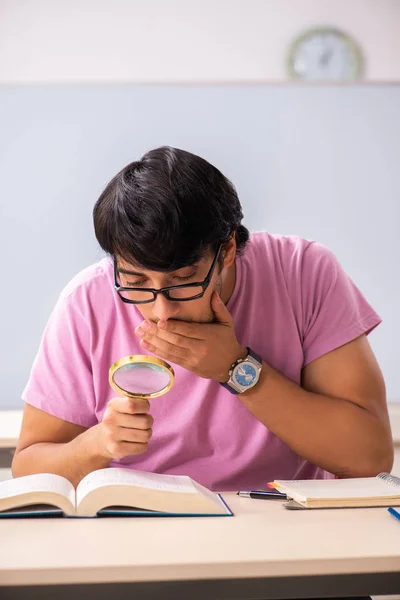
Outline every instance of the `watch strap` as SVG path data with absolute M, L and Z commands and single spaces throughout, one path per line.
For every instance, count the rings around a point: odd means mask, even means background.
M 240 393 L 239 390 L 237 390 L 231 385 L 227 382 L 223 383 L 224 382 L 220 382 L 220 385 L 226 389 L 233 394 L 237 395 Z
M 248 352 L 248 356 L 250 356 L 254 359 L 262 366 L 262 359 L 258 354 L 253 351 L 248 347 L 247 348 Z

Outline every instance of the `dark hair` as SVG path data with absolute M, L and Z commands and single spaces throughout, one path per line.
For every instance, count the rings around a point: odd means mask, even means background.
M 140 160 L 129 164 L 116 175 L 106 187 L 97 201 L 93 211 L 95 234 L 102 249 L 110 255 L 119 255 L 128 262 L 156 271 L 171 271 L 196 263 L 211 250 L 216 251 L 219 245 L 227 242 L 232 233 L 236 232 L 238 254 L 244 249 L 250 234 L 241 223 L 243 216 L 239 199 L 233 185 L 220 171 L 205 160 L 184 150 L 163 146 L 147 153 Z

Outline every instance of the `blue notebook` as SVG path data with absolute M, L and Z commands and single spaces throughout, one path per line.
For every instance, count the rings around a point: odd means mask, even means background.
M 114 517 L 168 517 L 233 516 L 232 512 L 220 494 L 214 493 L 187 476 L 180 476 L 148 473 L 124 468 L 109 468 L 92 472 L 84 478 L 75 489 L 67 479 L 58 475 L 43 473 L 0 482 L 0 518 L 68 517 L 73 518 Z

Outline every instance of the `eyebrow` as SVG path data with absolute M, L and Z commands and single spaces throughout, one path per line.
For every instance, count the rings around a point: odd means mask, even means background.
M 124 269 L 117 267 L 117 271 L 120 273 L 130 275 L 137 276 L 141 276 L 144 274 L 142 273 L 133 271 Z
M 143 276 L 146 275 L 142 272 L 138 272 L 121 268 L 117 267 L 117 272 L 120 273 L 135 276 Z M 174 270 L 176 271 L 166 272 L 169 274 L 171 274 L 179 270 L 191 267 L 196 269 L 199 265 L 199 263 L 195 263 L 192 265 L 188 265 L 179 269 Z

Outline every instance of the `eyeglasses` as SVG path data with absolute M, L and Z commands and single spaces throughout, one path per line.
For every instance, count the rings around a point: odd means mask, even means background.
M 116 260 L 114 257 L 114 286 L 119 296 L 123 302 L 131 304 L 143 304 L 153 302 L 156 298 L 158 294 L 163 294 L 165 298 L 171 301 L 176 301 L 183 302 L 197 299 L 203 296 L 210 282 L 222 248 L 222 243 L 218 249 L 213 260 L 206 278 L 201 282 L 196 282 L 184 285 L 171 286 L 158 289 L 148 288 L 122 287 L 118 281 L 118 272 Z

